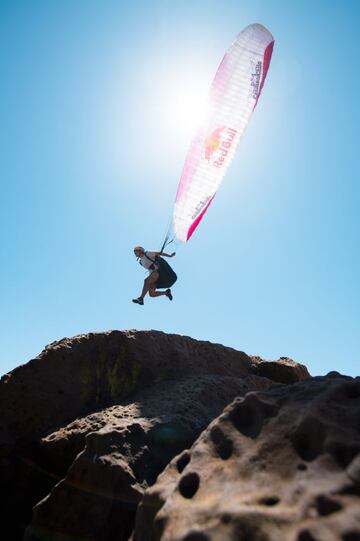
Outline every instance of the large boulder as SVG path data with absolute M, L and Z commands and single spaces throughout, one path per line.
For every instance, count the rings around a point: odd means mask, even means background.
M 64 536 L 111 540 L 117 531 L 118 539 L 126 539 L 133 523 L 136 506 L 145 490 L 174 456 L 191 445 L 213 418 L 218 416 L 228 403 L 249 391 L 266 389 L 275 382 L 293 383 L 310 377 L 305 367 L 286 358 L 269 362 L 220 345 L 156 331 L 113 331 L 106 333 L 93 333 L 59 341 L 49 345 L 37 358 L 5 375 L 0 379 L 0 494 L 4 503 L 0 508 L 2 531 L 8 540 L 22 539 L 24 530 L 30 524 L 26 534 L 29 539 L 60 539 Z
M 328 377 L 318 377 L 291 385 L 276 385 L 265 391 L 251 392 L 234 400 L 217 419 L 213 421 L 192 447 L 173 459 L 152 487 L 147 489 L 138 508 L 133 541 L 356 541 L 360 540 L 360 378 L 354 379 L 331 373 Z
M 0 409 L 1 413 L 0 436 L 0 456 L 5 453 L 11 444 L 18 443 L 25 444 L 52 428 L 95 410 L 118 402 L 131 393 L 160 381 L 175 378 L 208 374 L 228 375 L 240 377 L 251 374 L 263 375 L 274 381 L 295 381 L 309 377 L 306 367 L 283 358 L 276 365 L 277 369 L 263 374 L 266 362 L 257 357 L 251 357 L 244 353 L 224 346 L 177 335 L 166 334 L 158 331 L 112 331 L 105 333 L 92 333 L 58 341 L 49 345 L 39 356 L 2 377 L 0 381 Z
M 235 396 L 243 396 L 248 390 L 269 388 L 272 381 L 256 376 L 248 376 L 241 378 L 211 375 L 190 377 L 179 381 L 162 382 L 135 394 L 125 406 L 113 406 L 74 422 L 41 440 L 42 462 L 61 479 L 44 499 L 35 506 L 32 524 L 27 531 L 26 540 L 56 539 L 59 534 L 85 539 L 126 541 L 132 532 L 136 509 L 145 489 L 154 483 L 158 475 L 174 456 L 190 446 L 207 426 Z

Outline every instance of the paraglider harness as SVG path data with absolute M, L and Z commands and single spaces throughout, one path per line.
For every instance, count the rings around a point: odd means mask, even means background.
M 156 283 L 156 288 L 168 288 L 172 286 L 176 282 L 177 278 L 176 274 L 168 263 L 162 257 L 156 256 L 154 260 L 148 256 L 146 252 L 144 252 L 145 257 L 153 263 L 150 267 L 150 270 L 155 270 L 159 272 L 159 277 Z

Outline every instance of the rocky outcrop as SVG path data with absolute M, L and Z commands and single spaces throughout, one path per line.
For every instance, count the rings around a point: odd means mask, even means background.
M 248 376 L 244 378 L 231 378 L 227 376 L 199 376 L 179 381 L 163 382 L 133 396 L 128 404 L 121 406 L 114 406 L 75 422 L 42 440 L 43 460 L 51 470 L 65 476 L 52 490 L 46 498 L 35 506 L 32 524 L 27 533 L 27 539 L 51 539 L 51 532 L 62 532 L 86 539 L 109 540 L 114 538 L 126 541 L 132 532 L 136 508 L 146 488 L 154 483 L 158 475 L 173 457 L 192 444 L 213 418 L 217 416 L 234 396 L 244 395 L 249 389 L 267 389 L 271 384 L 270 380 L 256 376 Z M 74 450 L 80 448 L 84 450 L 74 457 Z M 71 466 L 66 472 L 66 464 Z
M 264 541 L 358 541 L 360 537 L 360 378 L 354 379 L 331 373 L 328 377 L 317 377 L 291 386 L 277 385 L 265 391 L 249 393 L 233 401 L 217 419 L 213 421 L 192 447 L 173 459 L 154 485 L 147 490 L 138 508 L 133 541 L 235 541 L 239 540 Z
M 50 429 L 87 413 L 116 403 L 131 393 L 160 381 L 175 378 L 208 374 L 242 377 L 251 373 L 261 376 L 266 363 L 260 359 L 224 346 L 155 331 L 113 331 L 108 333 L 93 333 L 59 341 L 49 345 L 37 358 L 3 376 L 0 381 L 0 411 L 5 412 L 0 429 L 0 453 L 15 442 L 27 443 Z M 309 376 L 306 367 L 284 359 L 276 365 L 272 375 L 270 370 L 265 376 L 274 381 L 289 381 L 289 361 L 292 382 Z
M 309 375 L 305 367 L 285 358 L 275 362 L 267 362 L 223 346 L 154 331 L 114 331 L 64 339 L 47 347 L 40 356 L 0 378 L 0 490 L 4 503 L 0 510 L 2 532 L 8 540 L 22 539 L 25 528 L 27 540 L 61 540 L 70 538 L 98 540 L 127 540 L 132 530 L 137 505 L 144 493 L 173 457 L 192 445 L 206 427 L 235 397 L 244 396 L 249 391 L 269 389 L 275 382 L 292 383 L 307 379 Z

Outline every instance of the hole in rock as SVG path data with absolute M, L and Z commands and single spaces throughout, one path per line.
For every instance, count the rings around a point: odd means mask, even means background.
M 360 452 L 360 446 L 357 444 L 353 444 L 342 441 L 330 440 L 325 447 L 325 451 L 331 454 L 340 466 L 346 468 L 357 454 Z
M 188 452 L 184 452 L 179 458 L 176 464 L 178 472 L 181 473 L 189 463 L 190 461 L 190 455 Z
M 360 485 L 356 483 L 355 485 L 355 483 L 352 485 L 345 485 L 338 493 L 338 494 L 343 495 L 352 495 L 359 496 L 360 498 Z
M 192 498 L 196 493 L 199 487 L 200 481 L 199 474 L 192 472 L 182 477 L 179 483 L 179 490 L 181 495 L 186 498 Z
M 210 436 L 215 446 L 215 448 L 219 456 L 224 460 L 226 460 L 230 458 L 233 452 L 233 444 L 230 438 L 228 438 L 220 428 L 215 426 L 211 430 Z
M 233 536 L 228 539 L 239 541 L 270 541 L 270 538 L 267 533 L 263 531 L 263 527 L 260 521 L 259 522 L 253 517 L 234 517 L 233 532 Z M 276 541 L 284 541 L 279 539 L 280 540 L 276 539 Z
M 322 516 L 326 516 L 339 511 L 342 509 L 342 505 L 336 501 L 324 495 L 323 495 L 316 497 L 316 506 L 318 513 Z
M 261 499 L 259 503 L 263 505 L 269 506 L 273 506 L 278 504 L 280 501 L 280 499 L 276 496 L 269 496 L 271 497 L 266 497 Z
M 190 532 L 190 533 L 186 535 L 183 539 L 183 541 L 209 541 L 209 537 L 205 534 L 201 532 Z
M 342 540 L 345 541 L 360 541 L 360 531 L 351 531 L 344 533 L 342 536 Z
M 304 464 L 302 463 L 297 466 L 298 470 L 303 471 L 307 470 L 307 466 Z
M 254 394 L 250 393 L 239 403 L 235 403 L 229 414 L 229 419 L 233 424 L 237 430 L 246 436 L 255 439 L 260 433 L 263 427 L 264 422 L 266 418 L 276 415 L 277 411 L 277 407 L 262 401 Z
M 317 539 L 313 536 L 309 530 L 303 530 L 299 532 L 298 539 L 297 541 L 317 541 Z
M 302 459 L 306 461 L 312 461 L 318 457 L 323 451 L 323 444 L 326 433 L 326 429 L 322 423 L 314 417 L 306 417 L 299 425 L 290 437 L 290 440 L 295 450 Z

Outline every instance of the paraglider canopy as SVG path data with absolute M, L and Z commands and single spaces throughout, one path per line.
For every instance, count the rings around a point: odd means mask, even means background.
M 173 214 L 172 226 L 174 239 L 183 242 L 188 241 L 198 226 L 213 200 L 231 162 L 242 135 L 257 104 L 263 87 L 270 63 L 274 42 L 273 35 L 261 24 L 252 24 L 244 29 L 236 38 L 223 58 L 220 64 L 210 89 L 208 117 L 198 130 L 190 145 L 177 191 Z

